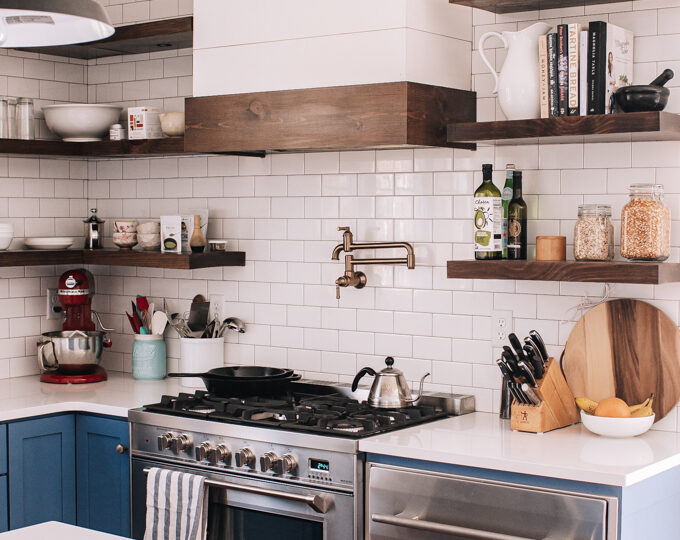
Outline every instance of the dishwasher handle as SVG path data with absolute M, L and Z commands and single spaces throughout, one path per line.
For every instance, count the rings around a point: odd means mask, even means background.
M 374 522 L 413 529 L 422 531 L 462 536 L 471 540 L 537 540 L 532 538 L 510 535 L 453 525 L 444 524 L 432 521 L 422 520 L 417 516 L 413 518 L 405 518 L 397 516 L 382 514 L 372 514 L 370 519 Z
M 327 513 L 331 506 L 333 501 L 332 497 L 324 494 L 310 495 L 303 495 L 268 489 L 213 480 L 209 478 L 205 478 L 204 483 L 209 486 L 240 491 L 250 493 L 271 496 L 287 500 L 305 503 L 318 513 Z M 143 473 L 148 474 L 151 468 L 144 468 Z

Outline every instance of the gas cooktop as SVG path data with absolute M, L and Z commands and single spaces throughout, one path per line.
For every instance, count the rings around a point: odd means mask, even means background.
M 234 398 L 220 397 L 201 390 L 192 393 L 181 393 L 176 396 L 163 395 L 159 403 L 143 406 L 146 411 L 213 421 L 273 428 L 357 439 L 430 421 L 448 416 L 447 412 L 435 403 L 391 409 L 380 409 L 369 406 L 364 402 L 343 394 L 336 387 L 303 383 L 292 385 L 292 390 L 286 395 L 265 398 L 256 396 Z

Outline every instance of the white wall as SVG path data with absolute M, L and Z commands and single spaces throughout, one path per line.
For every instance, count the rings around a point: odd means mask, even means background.
M 404 80 L 466 89 L 470 89 L 470 70 L 471 8 L 449 5 L 448 0 L 327 0 L 323 2 L 312 0 L 295 0 L 284 2 L 273 0 L 203 0 L 195 5 L 194 96 L 400 81 Z

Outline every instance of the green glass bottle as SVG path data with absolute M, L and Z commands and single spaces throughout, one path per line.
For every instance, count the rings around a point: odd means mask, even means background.
M 502 259 L 502 228 L 503 216 L 501 192 L 492 182 L 492 174 L 493 168 L 491 164 L 484 164 L 482 168 L 483 176 L 482 184 L 476 189 L 473 199 L 474 225 L 475 259 L 479 260 Z
M 502 254 L 502 259 L 507 259 L 508 222 L 508 207 L 513 195 L 513 173 L 515 169 L 515 164 L 506 164 L 506 178 L 505 185 L 502 191 L 503 222 Z
M 522 197 L 522 171 L 514 171 L 513 176 L 513 197 L 508 206 L 508 259 L 515 260 L 527 260 L 527 206 Z

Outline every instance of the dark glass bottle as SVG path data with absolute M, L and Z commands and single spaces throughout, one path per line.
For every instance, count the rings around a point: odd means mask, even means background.
M 522 197 L 522 171 L 514 171 L 513 178 L 513 197 L 508 206 L 508 259 L 517 260 L 527 260 L 527 206 Z
M 502 259 L 502 236 L 503 214 L 501 192 L 492 182 L 492 173 L 493 169 L 491 164 L 484 164 L 482 168 L 483 174 L 483 182 L 476 190 L 473 197 L 475 258 L 479 260 Z

